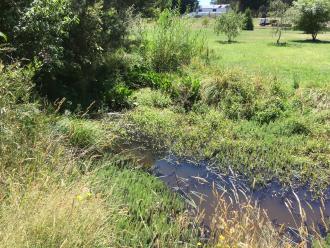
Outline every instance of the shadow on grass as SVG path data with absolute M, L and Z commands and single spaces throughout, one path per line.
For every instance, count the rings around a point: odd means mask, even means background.
M 244 43 L 239 41 L 234 41 L 228 42 L 230 41 L 223 41 L 220 40 L 216 41 L 217 43 L 226 45 L 235 44 Z
M 299 44 L 294 44 L 286 42 L 282 42 L 278 44 L 276 42 L 272 42 L 267 44 L 268 46 L 277 47 L 301 47 L 301 45 Z
M 330 41 L 322 40 L 316 40 L 314 41 L 310 39 L 306 39 L 308 40 L 291 40 L 291 42 L 298 43 L 302 43 L 317 44 L 330 44 Z

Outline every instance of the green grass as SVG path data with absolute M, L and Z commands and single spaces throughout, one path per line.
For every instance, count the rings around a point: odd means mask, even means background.
M 205 30 L 210 50 L 210 55 L 214 58 L 212 62 L 217 65 L 228 68 L 238 67 L 249 72 L 266 75 L 271 74 L 277 77 L 284 82 L 290 84 L 297 80 L 301 85 L 308 87 L 321 87 L 329 85 L 330 77 L 330 33 L 321 34 L 317 37 L 323 42 L 318 43 L 306 42 L 311 37 L 299 31 L 288 30 L 284 32 L 282 42 L 286 42 L 286 45 L 280 46 L 275 46 L 276 40 L 273 36 L 271 28 L 261 28 L 257 26 L 254 31 L 243 31 L 234 43 L 228 44 L 224 35 L 217 36 L 214 32 L 213 27 L 213 21 Z M 195 20 L 195 29 L 201 28 L 199 20 Z
M 32 86 L 31 79 L 33 73 L 28 69 L 10 67 L 0 71 L 0 113 L 1 117 L 0 128 L 0 248 L 15 247 L 64 247 L 191 247 L 196 247 L 199 236 L 192 220 L 186 212 L 184 202 L 161 182 L 145 171 L 131 169 L 136 165 L 134 161 L 110 152 L 113 147 L 113 140 L 117 138 L 118 123 L 86 120 L 72 116 L 68 117 L 44 113 L 36 102 L 30 103 Z
M 145 247 L 149 246 L 176 247 L 196 247 L 198 240 L 197 229 L 194 229 L 190 222 L 189 217 L 185 211 L 185 207 L 182 200 L 178 196 L 174 194 L 159 180 L 142 171 L 131 169 L 119 169 L 113 164 L 109 164 L 105 163 L 95 176 L 94 185 L 97 194 L 101 194 L 106 199 L 108 204 L 119 204 L 124 215 L 116 219 L 115 229 L 113 234 L 115 238 L 115 247 Z

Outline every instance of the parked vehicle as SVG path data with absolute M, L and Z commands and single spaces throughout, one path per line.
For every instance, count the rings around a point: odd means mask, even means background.
M 230 11 L 230 5 L 228 4 L 223 4 L 221 5 L 215 5 L 199 6 L 199 7 L 196 11 L 189 14 L 190 17 L 195 17 L 212 16 L 218 16 L 224 13 L 226 13 Z
M 267 26 L 271 24 L 270 20 L 268 19 L 270 18 L 260 18 L 260 21 L 259 25 L 262 26 Z

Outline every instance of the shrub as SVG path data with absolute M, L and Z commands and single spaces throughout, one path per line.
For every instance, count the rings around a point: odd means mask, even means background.
M 273 98 L 266 100 L 263 101 L 257 105 L 254 119 L 258 121 L 259 123 L 264 124 L 269 124 L 269 123 L 274 121 L 280 117 L 285 109 L 285 105 L 283 103 L 282 99 L 278 97 L 273 97 Z
M 123 83 L 118 83 L 120 84 L 117 84 L 111 89 L 104 93 L 103 103 L 105 103 L 105 106 L 111 106 L 111 108 L 117 110 L 129 107 L 129 98 L 132 94 L 134 92 Z
M 138 91 L 137 91 L 132 95 L 131 100 L 135 104 L 139 106 L 144 106 L 160 108 L 164 108 L 169 107 L 172 103 L 172 99 L 167 95 L 158 90 L 152 90 L 149 88 L 145 88 L 147 89 L 142 89 Z
M 243 30 L 250 30 L 250 31 L 254 30 L 254 26 L 253 22 L 252 13 L 250 9 L 249 8 L 245 10 L 244 17 Z
M 198 101 L 200 97 L 200 81 L 190 76 L 186 76 L 179 79 L 174 83 L 173 84 L 171 90 L 170 88 L 170 93 L 175 102 L 176 102 L 186 110 L 190 110 L 194 103 Z
M 201 94 L 202 100 L 206 103 L 217 107 L 224 111 L 228 118 L 235 119 L 246 118 L 248 119 L 252 117 L 254 109 L 256 92 L 255 86 L 248 80 L 244 80 L 244 75 L 237 71 L 233 70 L 221 71 L 218 76 L 216 76 L 203 82 L 201 90 Z
M 192 58 L 201 54 L 204 47 L 204 38 L 201 33 L 192 32 L 188 19 L 183 19 L 175 12 L 173 12 L 166 10 L 161 13 L 159 18 L 152 31 L 150 38 L 144 37 L 146 45 L 146 53 L 145 55 L 150 61 L 151 66 L 158 72 L 177 71 L 180 67 L 180 66 L 189 64 Z
M 135 78 L 136 78 L 135 82 L 138 83 L 139 87 L 149 87 L 155 89 L 159 89 L 163 91 L 169 92 L 172 85 L 173 80 L 173 75 L 169 74 L 155 72 L 155 71 L 146 69 L 148 70 L 139 71 L 141 72 L 139 74 L 138 70 Z
M 315 41 L 319 32 L 323 31 L 327 26 L 327 22 L 330 21 L 330 2 L 327 0 L 297 0 L 294 4 L 294 9 L 297 13 L 295 21 L 296 27 L 302 30 L 306 33 L 312 35 L 313 42 Z
M 202 22 L 202 26 L 204 27 L 208 27 L 210 22 L 210 19 L 206 17 L 207 18 L 203 18 Z
M 309 135 L 311 132 L 311 130 L 307 123 L 298 119 L 291 119 L 293 120 L 289 120 L 286 126 L 286 132 L 290 135 Z
M 68 137 L 71 144 L 78 147 L 83 148 L 87 148 L 92 147 L 101 148 L 111 143 L 111 137 L 109 137 L 103 127 L 98 122 L 72 118 L 61 118 L 56 124 L 56 129 L 60 132 Z
M 232 42 L 239 34 L 243 27 L 243 25 L 244 17 L 240 14 L 239 14 L 232 11 L 227 13 L 226 13 L 219 16 L 216 21 L 215 27 L 215 31 L 217 34 L 222 33 L 223 33 L 227 36 L 228 40 L 228 42 Z
M 16 54 L 20 57 L 26 58 L 32 61 L 37 61 L 38 69 L 34 79 L 42 94 L 52 101 L 65 97 L 72 104 L 65 107 L 74 109 L 79 105 L 86 108 L 93 102 L 98 106 L 109 104 L 113 103 L 103 94 L 107 94 L 122 81 L 120 75 L 126 76 L 127 71 L 121 71 L 122 67 L 117 66 L 112 69 L 110 65 L 105 71 L 108 54 L 114 54 L 117 49 L 131 44 L 128 40 L 129 21 L 129 12 L 114 10 L 103 4 L 103 1 L 76 1 L 63 0 L 53 1 L 35 0 L 31 5 L 21 16 L 19 23 L 15 30 L 15 41 L 18 49 Z M 124 61 L 119 65 L 126 64 L 126 57 L 121 57 Z M 111 80 L 111 85 L 108 81 L 103 82 L 104 78 Z M 102 72 L 108 73 L 103 76 Z

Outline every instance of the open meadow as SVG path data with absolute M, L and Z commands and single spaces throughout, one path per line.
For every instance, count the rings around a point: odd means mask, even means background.
M 266 75 L 270 74 L 276 77 L 281 81 L 286 83 L 291 84 L 295 81 L 306 87 L 329 87 L 330 69 L 330 55 L 329 51 L 330 39 L 330 33 L 324 33 L 319 35 L 319 42 L 313 43 L 310 36 L 300 31 L 288 30 L 283 32 L 282 42 L 286 42 L 281 46 L 276 46 L 276 40 L 272 27 L 259 27 L 257 19 L 255 22 L 255 30 L 251 31 L 243 31 L 233 43 L 229 44 L 223 34 L 217 35 L 214 31 L 214 20 L 210 19 L 208 26 L 203 26 L 201 18 L 193 21 L 193 26 L 198 30 L 203 30 L 207 38 L 210 51 L 210 56 L 214 56 L 214 63 L 221 67 L 229 68 L 238 67 L 242 70 L 253 73 Z

